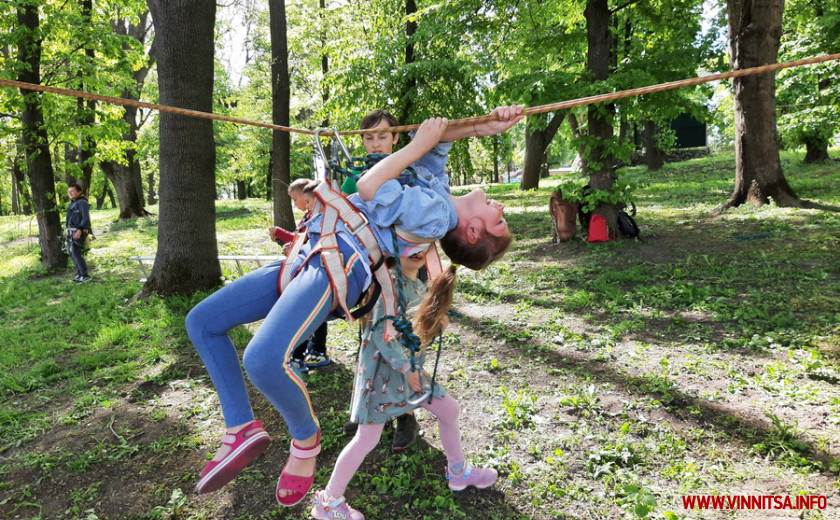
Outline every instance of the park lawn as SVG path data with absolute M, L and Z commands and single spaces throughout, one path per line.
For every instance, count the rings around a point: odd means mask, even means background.
M 490 186 L 491 196 L 505 203 L 516 242 L 503 260 L 482 273 L 461 273 L 455 309 L 460 313 L 444 336 L 439 378 L 460 403 L 464 449 L 476 463 L 496 466 L 501 479 L 491 490 L 450 493 L 443 475 L 444 459 L 433 418 L 421 413 L 424 436 L 417 446 L 398 454 L 391 451 L 389 432 L 351 483 L 346 499 L 370 518 L 612 519 L 839 518 L 840 420 L 840 176 L 835 164 L 803 165 L 799 152 L 782 154 L 787 179 L 800 197 L 836 210 L 743 207 L 715 214 L 733 187 L 733 155 L 721 154 L 668 165 L 657 173 L 630 167 L 618 173 L 636 180 L 640 239 L 590 245 L 580 238 L 564 244 L 552 244 L 547 196 L 570 176 L 546 178 L 537 192 L 521 192 L 511 185 Z M 290 441 L 281 418 L 255 390 L 252 394 L 255 411 L 275 440 L 270 449 L 222 491 L 200 496 L 193 491 L 199 470 L 217 445 L 223 426 L 213 389 L 183 330 L 184 314 L 205 295 L 132 301 L 141 286 L 133 255 L 154 253 L 156 218 L 114 223 L 115 210 L 93 212 L 97 238 L 89 255 L 95 282 L 75 287 L 71 273 L 46 273 L 39 268 L 32 217 L 0 217 L 0 514 L 3 519 L 204 519 L 308 518 L 309 503 L 287 510 L 277 505 L 272 492 Z M 357 337 L 356 325 L 332 322 L 328 349 L 336 364 L 311 374 L 308 385 L 325 433 L 315 486 L 323 486 L 347 437 L 340 431 L 346 417 Z M 217 203 L 220 254 L 277 254 L 277 247 L 266 239 L 270 205 L 262 201 L 226 201 Z M 683 495 L 768 495 L 825 495 L 829 508 L 803 511 L 722 511 L 685 509 Z M 233 333 L 236 345 L 245 346 L 253 328 L 244 326 Z M 224 265 L 226 278 L 239 276 L 234 265 Z

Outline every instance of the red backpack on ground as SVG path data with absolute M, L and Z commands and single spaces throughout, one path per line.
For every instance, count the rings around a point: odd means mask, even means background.
M 610 240 L 609 228 L 605 219 L 602 215 L 592 214 L 589 224 L 587 239 L 588 242 L 602 242 Z

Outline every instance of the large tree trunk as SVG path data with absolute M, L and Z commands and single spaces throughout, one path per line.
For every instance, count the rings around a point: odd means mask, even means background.
M 215 212 L 215 146 L 212 120 L 190 117 L 163 112 L 159 115 L 160 154 L 160 207 L 158 231 L 158 248 L 153 268 L 141 294 L 186 294 L 219 286 L 221 274 L 216 237 Z M 153 19 L 158 47 L 158 79 L 161 104 L 208 112 L 212 112 L 214 61 L 214 44 L 215 2 L 180 0 L 148 0 Z
M 124 153 L 123 161 L 103 161 L 99 166 L 114 186 L 119 204 L 119 218 L 124 220 L 151 214 L 145 209 L 141 167 L 134 148 L 129 146 Z M 141 44 L 145 43 L 148 32 L 147 22 L 148 12 L 140 14 L 139 24 L 133 24 L 124 19 L 114 20 L 110 23 L 116 34 L 132 37 Z M 133 72 L 132 77 L 134 87 L 123 90 L 121 97 L 135 100 L 139 100 L 148 72 L 155 59 L 156 42 L 150 48 L 147 63 Z M 123 140 L 130 143 L 136 143 L 138 130 L 137 107 L 126 106 L 123 110 L 123 120 L 129 129 L 123 136 Z M 126 42 L 122 47 L 127 50 L 130 45 Z
M 736 175 L 734 192 L 723 208 L 734 207 L 748 202 L 757 205 L 766 204 L 772 197 L 779 206 L 802 206 L 784 176 L 779 156 L 775 106 L 775 80 L 773 72 L 733 79 L 735 130 Z M 730 59 L 733 71 L 775 63 L 777 59 L 782 29 L 782 16 L 785 0 L 727 0 L 728 12 Z
M 119 208 L 119 219 L 124 220 L 151 214 L 144 208 L 144 202 L 141 169 L 134 150 L 126 150 L 125 159 L 129 164 L 122 164 L 116 161 L 101 161 L 100 166 L 107 179 L 115 186 Z M 124 138 L 131 139 L 132 129 Z
M 82 172 L 81 183 L 84 191 L 90 194 L 91 183 L 94 166 L 94 157 L 96 146 L 96 142 L 91 135 L 95 124 L 95 116 L 96 102 L 92 100 L 86 100 L 82 98 L 77 98 L 77 123 L 80 136 L 79 141 L 77 159 Z M 78 0 L 82 17 L 82 24 L 91 25 L 92 0 Z M 93 41 L 86 40 L 83 44 L 85 59 L 85 63 L 92 66 L 96 59 Z M 79 80 L 78 87 L 79 91 L 85 91 L 85 71 L 89 67 L 82 67 L 78 73 Z
M 24 106 L 21 119 L 23 127 L 22 142 L 27 164 L 27 174 L 29 178 L 36 212 L 38 216 L 39 242 L 41 250 L 41 264 L 51 268 L 66 268 L 68 256 L 61 248 L 61 220 L 56 207 L 54 173 L 39 93 L 21 90 L 24 100 Z M 17 16 L 19 26 L 23 30 L 18 45 L 19 60 L 23 64 L 18 75 L 18 81 L 40 84 L 41 39 L 39 35 L 39 17 L 37 5 L 27 3 L 18 7 Z
M 584 157 L 584 170 L 590 177 L 589 185 L 592 190 L 609 190 L 615 183 L 614 165 L 617 159 L 605 152 L 604 143 L 614 137 L 612 122 L 615 112 L 615 105 L 589 105 L 587 112 L 588 135 L 595 144 L 590 147 Z M 609 78 L 610 54 L 612 39 L 609 26 L 610 12 L 607 0 L 589 0 L 584 13 L 587 23 L 587 40 L 588 44 L 587 67 L 594 81 L 603 81 Z M 600 203 L 593 212 L 603 216 L 609 225 L 616 228 L 617 212 L 615 205 L 607 203 Z
M 526 153 L 522 178 L 520 182 L 520 189 L 525 190 L 537 189 L 539 185 L 539 180 L 546 161 L 546 151 L 565 117 L 565 112 L 554 112 L 551 119 L 543 129 L 532 129 L 530 124 L 526 129 Z M 544 115 L 532 116 L 533 122 L 544 119 Z
M 285 0 L 269 0 L 272 61 L 272 119 L 274 124 L 288 127 L 290 118 L 290 94 L 285 4 Z M 295 229 L 295 224 L 291 202 L 286 188 L 290 182 L 290 135 L 286 132 L 274 131 L 273 136 L 272 158 L 273 172 L 272 186 L 273 192 L 274 225 L 287 229 Z

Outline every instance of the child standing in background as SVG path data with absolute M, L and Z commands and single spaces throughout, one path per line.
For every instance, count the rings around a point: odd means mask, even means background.
M 329 365 L 331 362 L 326 352 L 326 346 L 328 327 L 327 322 L 324 322 L 309 339 L 297 346 L 293 352 L 291 363 L 302 372 L 306 372 L 310 369 Z M 298 223 L 295 232 L 304 233 L 306 229 L 304 224 L 312 217 L 311 212 L 315 199 L 313 195 L 305 192 L 307 185 L 312 181 L 308 179 L 297 179 L 288 186 L 288 193 L 296 208 L 304 213 Z M 270 236 L 283 248 L 284 255 L 288 255 L 289 243 L 294 239 L 295 234 L 278 227 L 269 227 Z
M 392 445 L 392 449 L 396 451 L 407 449 L 415 443 L 419 432 L 419 426 L 413 412 L 410 411 L 396 418 Z M 362 141 L 367 155 L 390 155 L 399 139 L 399 133 L 383 132 L 377 133 L 367 133 L 362 135 Z M 361 121 L 360 129 L 368 129 L 385 128 L 399 126 L 399 121 L 389 112 L 382 110 L 375 110 L 368 113 Z M 348 176 L 342 184 L 341 190 L 346 196 L 357 192 L 356 180 Z M 347 433 L 352 434 L 356 433 L 357 423 L 351 419 L 344 425 L 344 429 Z M 420 277 L 425 282 L 428 277 L 424 268 Z

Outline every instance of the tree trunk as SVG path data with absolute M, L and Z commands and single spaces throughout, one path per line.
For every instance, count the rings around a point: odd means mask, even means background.
M 156 194 L 155 179 L 155 175 L 153 171 L 149 171 L 147 175 L 147 204 L 152 206 L 157 204 Z
M 493 147 L 493 182 L 498 184 L 499 180 L 499 136 L 497 135 L 492 137 Z
M 272 122 L 277 125 L 288 126 L 290 118 L 290 92 L 288 62 L 287 25 L 284 0 L 269 0 L 272 64 Z M 274 131 L 273 136 L 272 156 L 273 174 L 273 203 L 274 225 L 287 229 L 295 229 L 295 224 L 291 201 L 286 188 L 290 182 L 290 135 L 286 132 Z
M 12 174 L 13 200 L 13 212 L 16 214 L 30 215 L 32 212 L 33 202 L 26 181 L 25 174 L 21 166 L 20 158 L 25 156 L 22 140 L 20 138 L 16 144 L 16 153 L 13 158 L 11 170 Z
M 103 182 L 102 192 L 101 195 L 95 196 L 96 209 L 99 210 L 103 209 L 106 198 L 110 201 L 113 208 L 117 208 L 117 204 L 115 200 L 114 195 L 107 178 Z
M 21 89 L 25 101 L 21 119 L 23 127 L 22 142 L 27 164 L 27 174 L 29 178 L 36 212 L 38 216 L 39 242 L 41 250 L 41 264 L 51 268 L 67 268 L 68 255 L 61 248 L 61 219 L 56 208 L 54 174 L 52 162 L 39 94 Z M 36 84 L 40 83 L 41 40 L 39 34 L 39 17 L 37 5 L 27 3 L 18 7 L 17 16 L 18 24 L 23 31 L 18 45 L 20 62 L 24 65 L 18 74 L 18 81 Z
M 265 174 L 266 176 L 266 188 L 267 186 L 266 195 L 266 200 L 269 201 L 273 200 L 273 192 L 274 192 L 272 180 L 273 176 L 273 160 L 270 156 L 268 164 Z
M 757 205 L 768 203 L 772 197 L 779 206 L 802 206 L 784 176 L 779 156 L 775 107 L 775 80 L 773 72 L 733 79 L 735 123 L 735 135 L 736 175 L 734 192 L 723 208 L 734 207 L 748 202 Z M 732 71 L 774 63 L 777 59 L 782 29 L 782 15 L 784 8 L 784 0 L 728 0 L 729 48 Z
M 136 152 L 128 149 L 125 153 L 125 159 L 129 164 L 124 164 L 114 161 L 101 161 L 100 167 L 107 178 L 114 186 L 116 191 L 119 209 L 119 219 L 126 220 L 151 214 L 144 207 L 142 179 L 139 162 L 136 157 Z
M 590 179 L 589 185 L 592 190 L 609 190 L 615 183 L 614 165 L 617 159 L 605 152 L 604 143 L 614 138 L 612 122 L 616 107 L 612 104 L 589 105 L 587 112 L 588 135 L 594 143 L 584 156 L 584 172 L 588 173 Z M 604 81 L 609 78 L 610 54 L 612 38 L 609 27 L 610 11 L 606 0 L 589 0 L 584 14 L 587 22 L 587 40 L 588 44 L 587 67 L 594 81 Z M 607 203 L 599 203 L 593 212 L 603 216 L 609 225 L 616 228 L 617 212 L 615 205 Z
M 405 0 L 405 10 L 406 22 L 405 27 L 406 43 L 404 51 L 405 65 L 412 65 L 415 61 L 415 49 L 413 37 L 417 29 L 417 23 L 414 17 L 417 11 L 416 0 Z M 404 124 L 408 121 L 413 110 L 413 100 L 417 87 L 417 78 L 414 72 L 408 67 L 405 68 L 407 75 L 404 94 L 402 97 L 404 101 L 399 119 Z
M 810 163 L 825 162 L 829 160 L 828 147 L 829 144 L 827 140 L 811 139 L 806 140 L 806 154 L 803 162 L 810 164 Z
M 655 171 L 661 169 L 665 161 L 665 154 L 661 149 L 658 144 L 657 138 L 658 130 L 657 124 L 650 120 L 645 120 L 644 125 L 645 164 L 646 163 L 648 170 Z
M 90 193 L 94 163 L 93 158 L 95 154 L 96 142 L 91 135 L 95 122 L 95 114 L 96 104 L 95 100 L 86 100 L 82 98 L 77 98 L 77 124 L 79 132 L 79 141 L 77 159 L 82 172 L 80 184 L 85 192 Z M 92 0 L 79 0 L 79 4 L 82 18 L 82 24 L 91 26 Z M 96 60 L 94 46 L 89 38 L 85 38 L 83 45 L 85 57 L 85 63 L 92 65 Z M 79 91 L 85 91 L 85 71 L 88 67 L 84 67 L 78 71 L 79 80 L 78 87 Z
M 326 8 L 326 0 L 319 0 L 319 17 L 321 21 L 322 32 L 321 33 L 321 43 L 322 47 L 321 60 L 322 84 L 322 106 L 326 107 L 330 97 L 330 93 L 328 77 L 329 69 L 329 57 L 327 53 L 328 45 L 328 29 L 326 24 L 326 20 L 329 14 Z M 321 126 L 325 128 L 329 127 L 329 117 L 325 116 Z
M 159 115 L 160 210 L 158 232 L 158 248 L 153 268 L 141 294 L 186 294 L 219 286 L 221 274 L 216 237 L 215 212 L 215 146 L 212 120 L 165 113 Z M 153 18 L 158 49 L 158 75 L 160 104 L 211 112 L 213 98 L 215 2 L 180 0 L 149 0 L 148 4 Z
M 546 155 L 546 150 L 556 134 L 566 114 L 565 112 L 554 112 L 551 119 L 543 129 L 531 129 L 531 126 L 526 127 L 526 153 L 523 170 L 523 174 L 520 183 L 520 189 L 525 190 L 537 189 L 545 161 Z M 544 115 L 529 116 L 535 120 L 543 119 Z
M 144 206 L 144 199 L 141 167 L 134 146 L 126 148 L 122 161 L 103 161 L 99 166 L 114 186 L 119 204 L 119 219 L 124 220 L 150 215 Z M 131 37 L 139 43 L 144 44 L 148 33 L 147 24 L 148 11 L 140 15 L 139 24 L 133 24 L 126 20 L 112 20 L 111 25 L 116 34 Z M 148 63 L 134 71 L 132 75 L 133 88 L 127 88 L 122 91 L 121 97 L 135 100 L 139 100 L 148 72 L 155 59 L 156 41 L 149 50 Z M 123 110 L 123 120 L 129 130 L 122 136 L 124 141 L 136 144 L 138 128 L 137 107 L 125 106 Z M 150 204 L 154 204 L 153 188 L 150 187 Z M 130 46 L 126 41 L 122 47 L 127 50 Z

